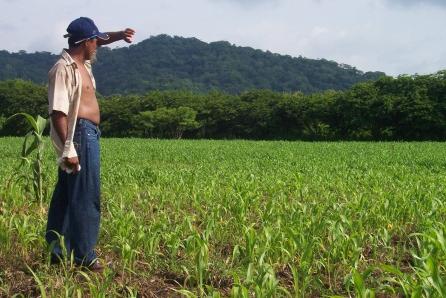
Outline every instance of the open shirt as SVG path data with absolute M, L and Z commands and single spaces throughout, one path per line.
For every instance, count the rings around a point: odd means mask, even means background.
M 62 142 L 53 126 L 52 121 L 50 121 L 50 136 L 57 155 L 57 163 L 64 171 L 66 168 L 63 159 L 78 156 L 73 143 L 73 139 L 80 102 L 82 86 L 82 79 L 77 66 L 75 62 L 65 49 L 63 51 L 60 58 L 51 69 L 48 74 L 49 81 L 48 90 L 48 103 L 49 101 L 48 111 L 50 116 L 53 111 L 59 111 L 64 113 L 67 117 L 68 126 L 67 133 L 67 138 L 65 143 Z M 95 90 L 96 86 L 91 68 L 91 64 L 88 59 L 84 64 L 91 78 Z

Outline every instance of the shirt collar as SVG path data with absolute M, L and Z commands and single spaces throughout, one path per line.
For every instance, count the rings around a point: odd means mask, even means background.
M 69 54 L 65 48 L 62 52 L 61 56 L 65 61 L 67 66 L 75 64 L 76 65 L 75 61 L 74 60 Z M 86 60 L 83 64 L 90 68 L 91 68 L 91 62 L 90 60 Z
M 70 56 L 66 50 L 65 48 L 62 52 L 61 57 L 62 55 L 62 57 L 65 61 L 67 65 L 71 65 L 76 63 L 75 62 L 74 59 Z

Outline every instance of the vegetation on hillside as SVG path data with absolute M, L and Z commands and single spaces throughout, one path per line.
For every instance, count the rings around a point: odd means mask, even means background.
M 315 60 L 301 57 L 295 58 L 254 49 L 249 47 L 237 47 L 225 41 L 206 43 L 194 38 L 173 37 L 166 35 L 158 35 L 131 46 L 117 49 L 101 48 L 98 54 L 98 61 L 93 68 L 98 85 L 98 90 L 102 95 L 144 93 L 153 90 L 181 90 L 185 89 L 200 93 L 216 90 L 234 94 L 253 89 L 269 89 L 275 91 L 299 91 L 308 93 L 330 89 L 341 90 L 347 89 L 357 82 L 376 79 L 385 74 L 381 72 L 370 72 L 364 73 L 350 66 L 323 59 Z M 58 57 L 47 52 L 27 53 L 23 52 L 15 53 L 0 50 L 0 80 L 15 79 L 19 78 L 41 84 L 47 83 L 47 72 Z

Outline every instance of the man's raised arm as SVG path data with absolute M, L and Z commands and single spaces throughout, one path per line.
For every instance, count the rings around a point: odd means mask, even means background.
M 122 31 L 112 32 L 106 32 L 107 35 L 109 35 L 109 39 L 106 40 L 98 39 L 97 43 L 99 47 L 105 45 L 121 40 L 127 41 L 125 42 L 130 43 L 132 42 L 133 35 L 136 33 L 135 32 L 134 30 L 130 28 L 126 28 L 126 29 Z

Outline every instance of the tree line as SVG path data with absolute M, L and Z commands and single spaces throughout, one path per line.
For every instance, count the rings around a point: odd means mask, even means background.
M 190 91 L 152 91 L 142 95 L 98 96 L 101 112 L 101 130 L 105 137 L 175 138 L 249 139 L 288 140 L 446 140 L 446 70 L 435 74 L 392 77 L 382 77 L 376 81 L 359 83 L 344 91 L 327 91 L 310 94 L 299 92 L 276 92 L 269 90 L 253 90 L 235 95 L 217 91 L 198 93 Z M 5 123 L 7 117 L 17 112 L 25 112 L 35 115 L 47 115 L 47 91 L 45 86 L 22 80 L 0 81 L 0 135 L 22 135 L 26 130 L 26 124 L 16 121 Z

